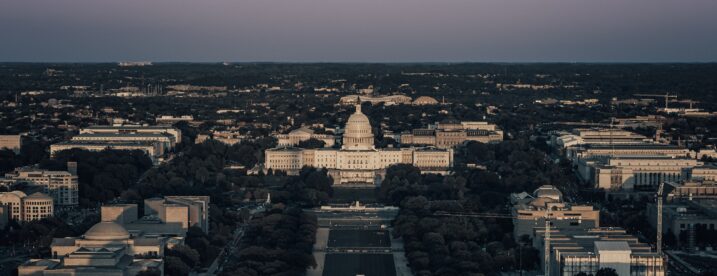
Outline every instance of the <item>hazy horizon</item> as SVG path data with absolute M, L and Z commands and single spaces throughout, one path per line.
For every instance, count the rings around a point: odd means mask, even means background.
M 198 2 L 187 0 L 127 1 L 95 0 L 29 0 L 25 1 L 6 1 L 0 11 L 0 33 L 4 39 L 0 46 L 0 62 L 91 63 L 126 61 L 176 62 L 309 63 L 442 63 L 712 63 L 717 61 L 717 1 L 705 0 L 609 0 L 599 1 L 577 0 L 397 0 L 389 2 L 378 0 L 211 0 Z

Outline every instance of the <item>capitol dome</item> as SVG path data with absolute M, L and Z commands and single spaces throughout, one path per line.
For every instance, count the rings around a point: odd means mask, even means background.
M 114 222 L 100 222 L 91 227 L 84 235 L 84 238 L 90 240 L 125 240 L 130 238 L 130 233 L 122 226 Z
M 364 150 L 373 149 L 374 136 L 373 135 L 371 126 L 368 117 L 361 112 L 361 106 L 357 104 L 355 113 L 350 116 L 346 125 L 345 132 L 343 136 L 343 149 L 354 150 Z

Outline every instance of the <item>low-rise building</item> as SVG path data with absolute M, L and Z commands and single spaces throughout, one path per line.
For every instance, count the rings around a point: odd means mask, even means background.
M 155 117 L 155 122 L 158 124 L 165 124 L 172 125 L 172 124 L 184 121 L 185 122 L 193 122 L 195 118 L 191 115 L 174 116 L 168 115 L 163 115 L 156 118 Z
M 5 214 L 7 221 L 11 219 L 21 222 L 33 221 L 51 217 L 54 215 L 54 206 L 52 197 L 50 197 L 42 193 L 35 193 L 28 195 L 20 191 L 13 191 L 0 193 L 0 203 L 3 207 L 1 212 Z
M 145 216 L 152 215 L 159 217 L 162 222 L 167 223 L 177 223 L 181 225 L 182 229 L 187 229 L 191 227 L 197 227 L 206 233 L 209 233 L 209 212 L 210 196 L 166 196 L 163 198 L 151 198 L 144 201 L 145 206 L 144 211 Z
M 661 183 L 665 181 L 680 181 L 688 178 L 692 169 L 702 165 L 702 162 L 689 158 L 675 158 L 668 156 L 644 156 L 628 156 L 596 157 L 580 160 L 578 164 L 578 172 L 582 180 L 592 185 L 596 188 L 608 190 L 653 190 Z
M 666 196 L 668 200 L 677 199 L 717 199 L 717 181 L 706 180 L 699 178 L 694 178 L 694 179 L 683 181 L 666 181 L 665 184 L 669 186 L 670 190 Z
M 163 257 L 167 239 L 162 237 L 142 237 L 134 236 L 121 225 L 114 222 L 99 222 L 92 227 L 80 237 L 54 238 L 50 246 L 51 258 L 47 259 L 30 259 L 18 267 L 18 275 L 23 276 L 78 275 L 103 275 L 132 276 L 144 271 L 155 271 L 163 276 L 164 266 Z
M 549 271 L 547 271 L 544 262 L 540 262 L 542 271 L 548 276 L 576 275 L 583 272 L 589 275 L 595 275 L 600 268 L 612 268 L 620 275 L 666 276 L 666 264 L 662 255 L 653 251 L 649 245 L 640 243 L 637 237 L 627 234 L 625 230 L 617 228 L 569 229 L 550 229 L 550 237 L 546 240 L 545 228 L 536 230 L 533 248 L 545 248 L 547 240 L 549 240 Z M 541 260 L 545 260 L 545 250 L 540 250 Z
M 115 143 L 138 142 L 147 142 L 156 143 L 161 151 L 165 152 L 172 149 L 176 145 L 176 141 L 173 135 L 162 133 L 157 134 L 153 133 L 139 133 L 141 134 L 133 133 L 82 133 L 71 138 L 71 141 L 84 142 L 94 142 L 111 144 Z
M 423 129 L 415 129 L 408 133 L 402 133 L 399 140 L 402 144 L 413 145 L 424 145 L 433 146 L 443 149 L 450 148 L 468 141 L 476 141 L 484 143 L 494 143 L 503 141 L 503 131 L 499 129 L 496 125 L 478 121 L 465 121 L 461 122 L 455 121 L 446 121 L 437 123 L 435 127 L 431 127 Z
M 690 151 L 683 147 L 675 145 L 642 143 L 628 144 L 589 144 L 570 147 L 566 149 L 566 157 L 573 162 L 576 166 L 580 160 L 592 157 L 634 156 L 668 156 L 674 158 L 690 157 Z
M 0 135 L 0 149 L 8 149 L 13 151 L 17 154 L 19 154 L 22 146 L 22 135 Z
M 79 203 L 79 187 L 78 176 L 68 171 L 53 171 L 43 170 L 31 167 L 22 167 L 16 169 L 12 172 L 5 175 L 5 181 L 10 181 L 15 184 L 20 183 L 27 183 L 31 185 L 41 186 L 44 193 L 50 196 L 54 199 L 54 203 L 59 206 L 77 206 Z
M 621 129 L 605 128 L 576 128 L 569 132 L 562 131 L 557 133 L 551 137 L 551 144 L 558 148 L 563 149 L 570 147 L 582 145 L 615 145 L 648 144 L 652 142 L 648 137 L 629 131 Z
M 182 139 L 181 130 L 178 129 L 171 126 L 158 125 L 154 126 L 140 125 L 115 125 L 109 126 L 99 125 L 95 125 L 84 128 L 80 130 L 80 134 L 85 134 L 114 133 L 137 134 L 167 134 L 171 135 L 176 143 L 181 143 Z
M 355 95 L 345 96 L 340 99 L 339 104 L 346 105 L 353 105 L 360 104 L 364 102 L 368 102 L 374 105 L 382 103 L 385 105 L 410 104 L 412 103 L 412 98 L 408 96 L 398 94 L 396 95 L 374 96 L 359 95 Z
M 155 164 L 164 154 L 164 152 L 158 143 L 145 141 L 143 142 L 123 142 L 109 143 L 98 141 L 67 141 L 54 144 L 50 146 L 50 155 L 53 156 L 58 152 L 66 150 L 77 149 L 92 151 L 101 151 L 109 149 L 114 150 L 138 150 L 143 152 L 149 156 Z
M 101 220 L 114 222 L 121 225 L 134 235 L 154 236 L 172 238 L 168 241 L 172 244 L 177 243 L 182 241 L 190 227 L 197 227 L 208 234 L 209 224 L 208 210 L 209 206 L 209 197 L 205 196 L 169 196 L 164 198 L 152 198 L 144 200 L 144 212 L 143 216 L 138 216 L 138 209 L 136 204 L 116 204 L 106 205 L 101 207 Z
M 291 146 L 297 146 L 300 142 L 305 141 L 311 139 L 316 139 L 324 142 L 324 147 L 333 147 L 336 143 L 337 137 L 333 135 L 325 134 L 317 134 L 314 130 L 307 127 L 303 127 L 293 130 L 287 134 L 279 134 L 274 136 L 278 141 L 278 146 L 284 147 Z
M 688 244 L 691 240 L 699 243 L 698 237 L 688 237 L 691 235 L 695 235 L 697 231 L 706 230 L 714 231 L 717 224 L 717 201 L 714 197 L 710 199 L 702 198 L 691 200 L 689 198 L 677 197 L 673 197 L 663 204 L 662 216 L 663 233 L 672 235 L 679 244 L 683 245 Z M 646 214 L 649 222 L 653 228 L 657 229 L 657 204 L 649 203 Z
M 525 192 L 511 195 L 512 210 L 514 230 L 514 238 L 518 241 L 525 236 L 533 240 L 534 229 L 544 227 L 545 223 L 546 217 L 551 221 L 551 225 L 558 229 L 585 229 L 596 228 L 600 226 L 599 211 L 594 209 L 593 206 L 571 204 L 563 201 L 562 193 L 555 186 L 545 185 L 535 190 L 532 195 Z
M 699 166 L 695 167 L 691 170 L 690 179 L 707 181 L 711 181 L 713 182 L 717 181 L 717 166 L 713 165 L 701 165 L 703 166 Z

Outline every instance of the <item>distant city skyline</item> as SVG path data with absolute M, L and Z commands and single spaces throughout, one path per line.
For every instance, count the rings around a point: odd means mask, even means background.
M 145 60 L 159 62 L 432 62 L 717 62 L 717 0 L 608 0 L 598 1 L 576 0 L 360 0 L 210 0 L 206 1 L 168 0 L 145 1 L 137 0 L 114 1 L 90 0 L 31 0 L 27 1 L 4 1 L 0 10 L 0 62 L 107 62 Z

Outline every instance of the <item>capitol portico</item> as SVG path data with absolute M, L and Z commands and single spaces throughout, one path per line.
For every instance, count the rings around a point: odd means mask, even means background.
M 356 104 L 356 111 L 348 119 L 342 141 L 341 149 L 324 148 L 318 149 L 306 149 L 291 147 L 284 147 L 265 150 L 265 170 L 284 171 L 290 174 L 296 174 L 303 166 L 328 169 L 336 185 L 374 185 L 380 182 L 385 173 L 386 168 L 395 164 L 411 164 L 419 168 L 425 173 L 448 173 L 453 164 L 453 149 L 439 149 L 431 147 L 391 148 L 376 149 L 374 145 L 374 137 L 369 118 L 361 112 L 361 106 Z

